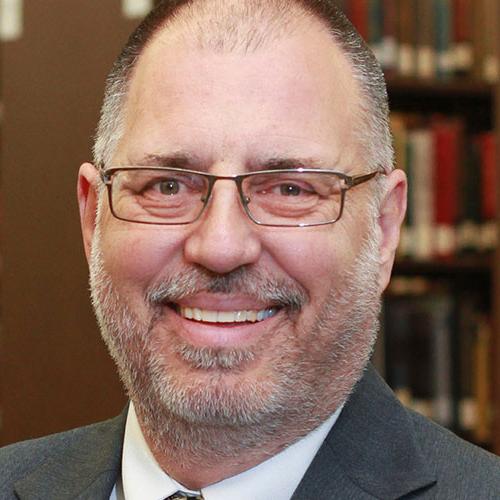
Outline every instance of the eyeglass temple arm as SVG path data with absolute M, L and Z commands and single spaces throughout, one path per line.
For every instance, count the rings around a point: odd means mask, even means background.
M 371 179 L 377 175 L 378 174 L 385 174 L 385 172 L 381 170 L 377 170 L 367 174 L 358 175 L 349 178 L 348 187 L 351 188 L 358 185 L 363 183 Z

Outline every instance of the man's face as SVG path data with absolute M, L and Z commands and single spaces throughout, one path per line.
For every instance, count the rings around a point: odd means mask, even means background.
M 107 202 L 103 199 L 96 231 L 87 239 L 92 246 L 91 273 L 93 298 L 104 335 L 119 366 L 121 374 L 143 420 L 161 412 L 200 423 L 241 425 L 279 423 L 305 418 L 319 422 L 343 401 L 366 363 L 375 331 L 379 299 L 378 258 L 379 227 L 368 207 L 373 186 L 365 184 L 348 193 L 342 219 L 334 225 L 306 228 L 263 228 L 248 220 L 239 201 L 236 186 L 232 181 L 218 181 L 206 210 L 197 222 L 184 226 L 152 226 L 120 221 L 112 217 Z M 324 32 L 304 29 L 250 53 L 218 53 L 193 46 L 164 30 L 144 52 L 134 74 L 126 110 L 125 130 L 114 159 L 114 165 L 147 165 L 155 158 L 189 157 L 184 167 L 224 176 L 260 169 L 274 159 L 296 160 L 318 168 L 331 168 L 351 175 L 368 171 L 355 137 L 358 95 L 348 64 Z M 260 321 L 219 323 L 217 316 L 234 319 L 243 311 L 260 312 Z M 185 308 L 198 310 L 203 320 L 197 321 L 182 316 Z

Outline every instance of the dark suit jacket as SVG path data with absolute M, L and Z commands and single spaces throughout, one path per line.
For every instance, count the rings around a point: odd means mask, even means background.
M 293 500 L 332 499 L 346 500 L 383 499 L 436 499 L 465 500 L 500 499 L 500 459 L 463 441 L 430 421 L 402 407 L 389 389 L 372 368 L 369 368 L 352 395 L 293 496 Z M 119 474 L 125 419 L 125 411 L 121 416 L 109 421 L 44 438 L 16 444 L 0 450 L 0 499 L 45 500 L 80 499 L 107 500 Z

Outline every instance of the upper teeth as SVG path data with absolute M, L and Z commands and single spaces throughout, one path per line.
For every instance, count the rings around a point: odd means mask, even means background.
M 276 308 L 270 308 L 257 311 L 253 310 L 223 311 L 206 310 L 197 308 L 184 307 L 180 307 L 180 315 L 188 319 L 199 321 L 215 323 L 252 322 L 256 322 L 261 321 L 272 316 L 278 312 Z

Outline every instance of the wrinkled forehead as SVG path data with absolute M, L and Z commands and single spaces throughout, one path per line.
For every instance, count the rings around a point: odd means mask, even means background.
M 282 135 L 297 133 L 297 120 L 302 120 L 302 129 L 317 137 L 319 143 L 332 141 L 325 134 L 335 134 L 338 144 L 354 143 L 357 136 L 360 94 L 358 85 L 354 78 L 351 65 L 322 22 L 309 16 L 302 16 L 283 26 L 271 26 L 272 32 L 252 33 L 249 26 L 237 27 L 229 38 L 218 32 L 211 34 L 203 31 L 203 23 L 199 19 L 194 27 L 185 21 L 173 22 L 158 32 L 141 55 L 131 81 L 126 107 L 126 127 L 128 131 L 137 127 L 174 118 L 178 121 L 194 121 L 197 117 L 186 116 L 191 112 L 199 114 L 200 121 L 210 126 L 209 117 L 202 116 L 204 103 L 218 99 L 229 129 L 239 130 L 237 124 L 247 124 L 259 115 L 263 133 L 273 124 L 263 122 L 263 117 L 276 118 L 269 110 L 270 105 L 280 110 L 279 130 Z M 221 119 L 217 115 L 213 129 L 214 133 Z M 199 103 L 198 108 L 187 105 L 188 101 Z M 239 103 L 230 102 L 230 96 L 237 96 Z M 214 107 L 207 107 L 208 112 L 213 112 Z

